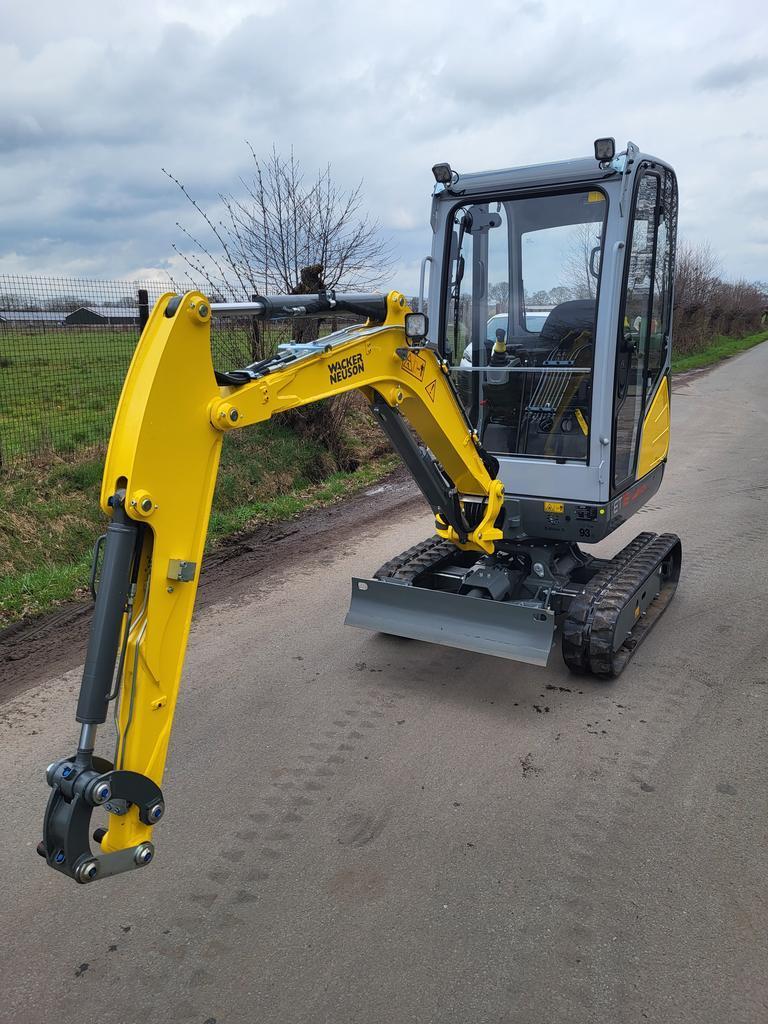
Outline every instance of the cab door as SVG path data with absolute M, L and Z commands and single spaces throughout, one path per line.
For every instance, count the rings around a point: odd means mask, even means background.
M 614 396 L 612 494 L 620 493 L 666 457 L 669 437 L 669 400 L 668 375 L 671 345 L 671 309 L 676 223 L 676 187 L 672 171 L 656 166 L 642 170 L 636 184 L 625 266 L 623 301 L 618 330 Z

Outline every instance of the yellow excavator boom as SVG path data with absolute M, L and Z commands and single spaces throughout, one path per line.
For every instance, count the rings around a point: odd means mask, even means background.
M 281 412 L 360 388 L 415 476 L 435 512 L 437 533 L 464 549 L 490 553 L 502 535 L 496 524 L 503 506 L 503 484 L 493 477 L 494 464 L 482 451 L 454 391 L 446 364 L 433 349 L 410 342 L 404 330 L 408 304 L 397 291 L 387 295 L 383 320 L 337 331 L 309 354 L 259 364 L 251 374 L 215 376 L 211 355 L 211 302 L 196 290 L 181 297 L 166 293 L 155 306 L 135 352 L 118 405 L 104 470 L 100 505 L 111 518 L 77 715 L 82 727 L 77 756 L 53 763 L 47 771 L 51 790 L 40 851 L 51 866 L 83 882 L 140 866 L 153 858 L 152 832 L 165 810 L 161 786 L 202 559 L 224 432 L 260 423 Z M 95 730 L 105 721 L 110 700 L 115 700 L 117 740 L 113 765 L 93 755 Z M 91 853 L 88 834 L 91 810 L 101 804 L 110 813 L 108 830 L 99 832 L 100 852 Z M 405 422 L 427 447 L 420 450 Z

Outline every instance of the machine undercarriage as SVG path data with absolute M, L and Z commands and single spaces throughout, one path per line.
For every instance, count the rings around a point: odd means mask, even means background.
M 370 580 L 354 579 L 348 624 L 541 665 L 546 665 L 559 627 L 564 660 L 571 670 L 612 679 L 620 674 L 673 597 L 680 574 L 681 543 L 675 534 L 641 533 L 611 559 L 600 559 L 583 552 L 576 544 L 535 541 L 500 546 L 493 556 L 461 551 L 436 536 L 410 548 L 383 565 Z M 406 598 L 402 588 L 411 588 L 412 593 Z

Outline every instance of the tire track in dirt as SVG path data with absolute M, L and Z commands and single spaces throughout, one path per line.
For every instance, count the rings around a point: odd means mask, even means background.
M 606 768 L 595 773 L 591 785 L 581 787 L 578 804 L 565 828 L 561 872 L 566 888 L 559 900 L 560 925 L 556 944 L 563 997 L 573 1011 L 573 1020 L 603 1020 L 610 1011 L 631 1005 L 636 994 L 631 988 L 637 967 L 629 953 L 637 909 L 625 895 L 624 867 L 637 849 L 637 802 L 655 793 L 654 772 L 659 759 L 673 745 L 677 734 L 685 727 L 686 715 L 697 695 L 681 684 L 668 687 L 646 675 L 634 695 L 631 686 L 632 675 L 642 670 L 639 661 L 621 676 L 621 690 L 610 698 L 612 707 L 621 712 L 621 728 L 609 735 L 621 755 L 601 755 L 598 762 Z
M 152 991 L 162 991 L 169 962 L 196 997 L 173 1006 L 174 1019 L 201 1019 L 198 1000 L 212 1006 L 221 998 L 220 979 L 204 976 L 198 967 L 201 961 L 225 958 L 238 952 L 239 939 L 268 887 L 282 885 L 294 844 L 305 844 L 305 833 L 329 827 L 339 845 L 360 848 L 374 842 L 387 825 L 388 808 L 363 809 L 356 807 L 339 809 L 339 800 L 330 796 L 357 760 L 363 759 L 366 745 L 379 726 L 396 723 L 399 700 L 408 695 L 402 690 L 381 690 L 366 678 L 364 662 L 359 664 L 360 682 L 365 689 L 357 696 L 339 693 L 339 706 L 328 709 L 312 738 L 305 742 L 265 785 L 262 797 L 243 815 L 249 822 L 202 859 L 198 870 L 201 883 L 186 897 L 186 905 L 167 922 L 168 927 L 151 937 L 143 966 L 133 971 L 130 979 Z M 99 957 L 91 958 L 91 968 L 98 975 Z M 100 957 L 104 966 L 111 966 L 108 957 Z

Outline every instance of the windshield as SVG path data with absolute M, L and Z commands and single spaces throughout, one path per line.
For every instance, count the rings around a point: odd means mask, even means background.
M 454 209 L 441 347 L 452 366 L 460 396 L 487 449 L 496 453 L 583 460 L 588 457 L 593 345 L 602 239 L 607 201 L 602 191 L 588 189 L 564 194 L 461 205 Z

